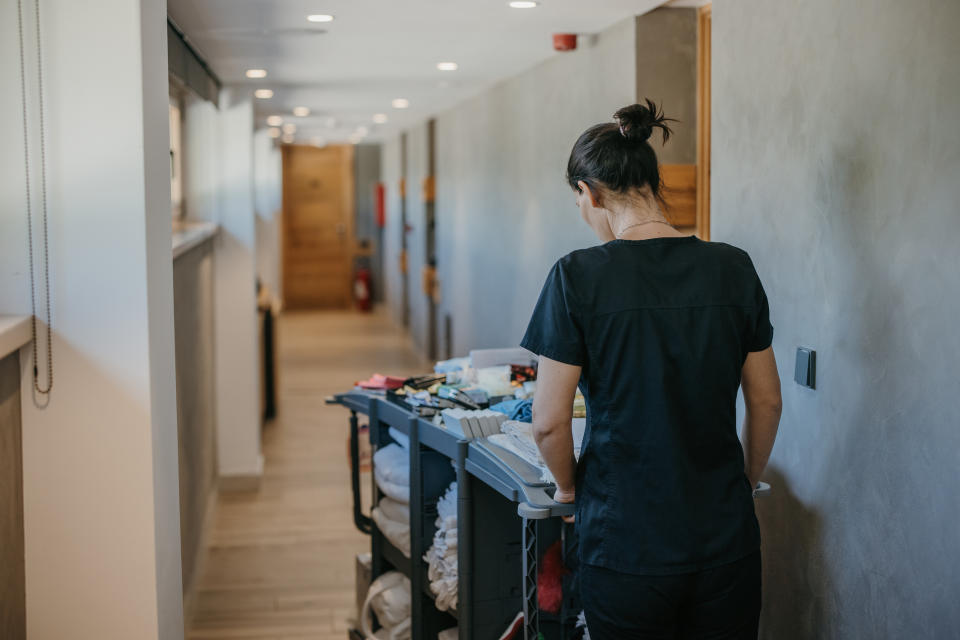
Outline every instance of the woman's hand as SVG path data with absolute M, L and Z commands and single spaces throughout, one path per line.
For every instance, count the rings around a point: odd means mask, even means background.
M 575 503 L 575 489 L 572 488 L 567 490 L 557 487 L 553 498 L 555 502 L 566 504 L 571 504 Z M 563 522 L 574 523 L 576 517 L 572 515 L 570 516 L 562 516 Z

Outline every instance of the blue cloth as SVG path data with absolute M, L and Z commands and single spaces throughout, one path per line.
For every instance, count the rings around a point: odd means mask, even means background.
M 532 422 L 532 400 L 527 399 L 525 400 L 515 399 L 517 400 L 508 400 L 491 406 L 490 409 L 507 415 L 509 419 L 528 423 Z

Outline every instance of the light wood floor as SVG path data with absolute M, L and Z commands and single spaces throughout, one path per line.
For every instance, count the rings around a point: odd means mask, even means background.
M 324 396 L 349 389 L 355 381 L 376 372 L 399 375 L 427 372 L 430 367 L 413 353 L 405 336 L 383 315 L 365 315 L 343 312 L 285 314 L 278 323 L 279 418 L 264 431 L 265 470 L 261 488 L 256 494 L 221 495 L 212 521 L 206 556 L 201 562 L 194 607 L 187 629 L 187 639 L 302 640 L 344 640 L 347 636 L 347 620 L 354 615 L 355 600 L 354 573 L 356 553 L 369 550 L 369 538 L 353 528 L 347 452 L 347 411 L 341 407 L 325 407 Z

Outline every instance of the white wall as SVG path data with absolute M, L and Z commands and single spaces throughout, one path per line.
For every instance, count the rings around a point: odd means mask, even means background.
M 224 89 L 221 93 L 219 110 L 211 104 L 195 98 L 188 99 L 184 129 L 186 139 L 185 194 L 188 219 L 215 222 L 222 227 L 215 241 L 214 312 L 216 406 L 218 469 L 222 486 L 229 488 L 254 488 L 261 474 L 259 360 L 257 333 L 255 284 L 257 273 L 257 230 L 254 193 L 255 178 L 253 114 L 252 99 L 246 90 Z M 266 188 L 261 194 L 261 206 L 271 207 L 277 200 Z M 271 182 L 265 175 L 264 185 Z M 263 167 L 270 166 L 268 157 Z
M 185 111 L 183 127 L 184 151 L 184 197 L 187 219 L 216 222 L 220 219 L 220 154 L 220 113 L 215 105 L 188 92 L 185 98 Z
M 220 232 L 215 243 L 215 347 L 218 435 L 218 465 L 221 478 L 258 479 L 262 473 L 263 462 L 260 450 L 260 397 L 255 284 L 256 272 L 256 236 L 253 194 L 253 107 L 250 92 L 225 90 L 221 96 L 221 183 Z
M 30 300 L 27 235 L 25 215 L 25 181 L 18 36 L 17 25 L 17 6 L 15 2 L 0 3 L 0 78 L 7 90 L 0 94 L 0 133 L 7 143 L 0 145 L 0 249 L 0 313 L 30 314 Z M 35 58 L 31 55 L 28 62 L 35 69 Z M 36 94 L 32 83 L 27 87 L 32 95 Z M 36 139 L 36 128 L 30 130 L 31 138 Z
M 256 272 L 262 283 L 269 288 L 274 299 L 278 301 L 281 290 L 280 275 L 280 254 L 282 199 L 282 162 L 281 153 L 266 129 L 259 129 L 254 133 L 253 142 L 255 222 L 256 226 Z
M 32 359 L 23 356 L 23 452 L 27 623 L 29 638 L 114 639 L 182 638 L 175 380 L 174 376 L 165 17 L 162 5 L 138 0 L 104 0 L 94 4 L 47 0 L 43 4 L 50 232 L 50 264 L 54 326 L 55 385 L 49 399 L 32 397 Z M 0 95 L 0 131 L 9 142 L 0 152 L 0 310 L 22 312 L 29 309 L 19 99 L 16 2 L 0 6 L 0 79 L 9 90 Z M 27 22 L 28 47 L 33 48 L 33 21 Z

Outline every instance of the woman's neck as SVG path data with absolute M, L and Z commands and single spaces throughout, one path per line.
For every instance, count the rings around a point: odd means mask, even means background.
M 656 201 L 651 195 L 632 199 L 612 208 L 609 218 L 610 228 L 615 239 L 634 240 L 649 239 L 663 237 L 680 237 L 684 235 L 675 229 L 666 219 Z

